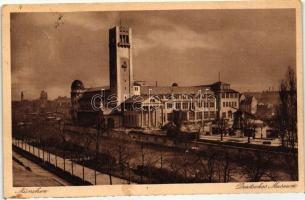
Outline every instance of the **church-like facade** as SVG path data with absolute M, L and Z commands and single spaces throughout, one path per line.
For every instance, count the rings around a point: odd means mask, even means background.
M 159 128 L 178 119 L 185 123 L 190 123 L 202 125 L 206 125 L 219 118 L 225 119 L 229 122 L 233 122 L 233 114 L 239 107 L 239 92 L 231 89 L 229 84 L 221 82 L 217 82 L 210 85 L 206 85 L 182 87 L 175 84 L 168 86 L 149 86 L 142 82 L 134 80 L 133 73 L 133 57 L 132 32 L 131 28 L 124 26 L 117 26 L 109 30 L 109 61 L 110 83 L 109 87 L 86 88 L 80 80 L 73 81 L 71 88 L 71 114 L 73 121 L 77 123 L 91 126 L 95 126 L 99 110 L 103 110 L 106 121 L 106 125 L 110 128 L 122 127 L 131 128 Z

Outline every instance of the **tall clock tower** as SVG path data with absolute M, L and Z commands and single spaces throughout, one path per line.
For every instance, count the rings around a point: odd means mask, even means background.
M 118 105 L 131 96 L 133 91 L 133 71 L 132 48 L 132 32 L 131 28 L 123 26 L 117 26 L 110 29 L 109 32 L 109 56 L 110 86 L 111 94 L 117 96 Z

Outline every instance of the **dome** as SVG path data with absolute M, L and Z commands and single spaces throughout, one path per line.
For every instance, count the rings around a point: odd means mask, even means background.
M 83 83 L 79 80 L 74 80 L 71 85 L 71 90 L 83 90 L 84 88 L 84 87 Z
M 173 87 L 178 87 L 178 84 L 177 83 L 173 83 L 172 86 Z

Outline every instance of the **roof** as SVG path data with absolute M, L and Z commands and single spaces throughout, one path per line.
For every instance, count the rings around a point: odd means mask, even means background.
M 108 86 L 101 86 L 99 87 L 85 88 L 85 92 L 95 92 L 104 90 L 108 90 L 111 88 Z
M 125 100 L 124 103 L 145 103 L 149 98 L 149 96 L 147 95 L 135 95 Z M 159 99 L 157 99 L 152 96 L 151 95 L 151 99 L 154 99 L 155 102 L 150 102 L 153 103 L 160 103 Z
M 279 92 L 277 91 L 273 91 L 271 92 L 246 92 L 245 95 L 249 95 L 253 96 L 257 99 L 258 103 L 269 104 L 278 105 L 280 103 L 280 99 Z
M 247 104 L 251 104 L 251 102 L 254 101 L 252 100 L 256 98 L 253 96 L 245 95 L 245 99 L 241 100 L 241 103 Z
M 185 87 L 177 86 L 173 86 L 175 87 L 169 86 L 142 86 L 140 92 L 145 95 L 151 94 L 152 95 L 157 95 L 176 94 L 186 94 L 184 95 L 191 94 L 197 94 L 201 92 L 203 94 L 207 92 L 208 93 L 214 93 L 210 90 L 205 90 L 211 88 L 204 86 L 183 86 Z M 149 90 L 151 90 L 150 94 L 149 91 Z
M 228 85 L 228 83 L 223 82 L 219 81 L 212 84 L 213 85 L 225 84 Z
M 222 89 L 217 92 L 220 92 L 233 93 L 239 93 L 239 92 L 233 89 Z

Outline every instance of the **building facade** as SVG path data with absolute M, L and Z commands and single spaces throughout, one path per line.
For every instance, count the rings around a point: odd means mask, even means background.
M 254 96 L 242 95 L 241 94 L 240 101 L 240 107 L 241 111 L 246 112 L 253 114 L 256 114 L 257 110 L 258 103 L 255 97 Z

